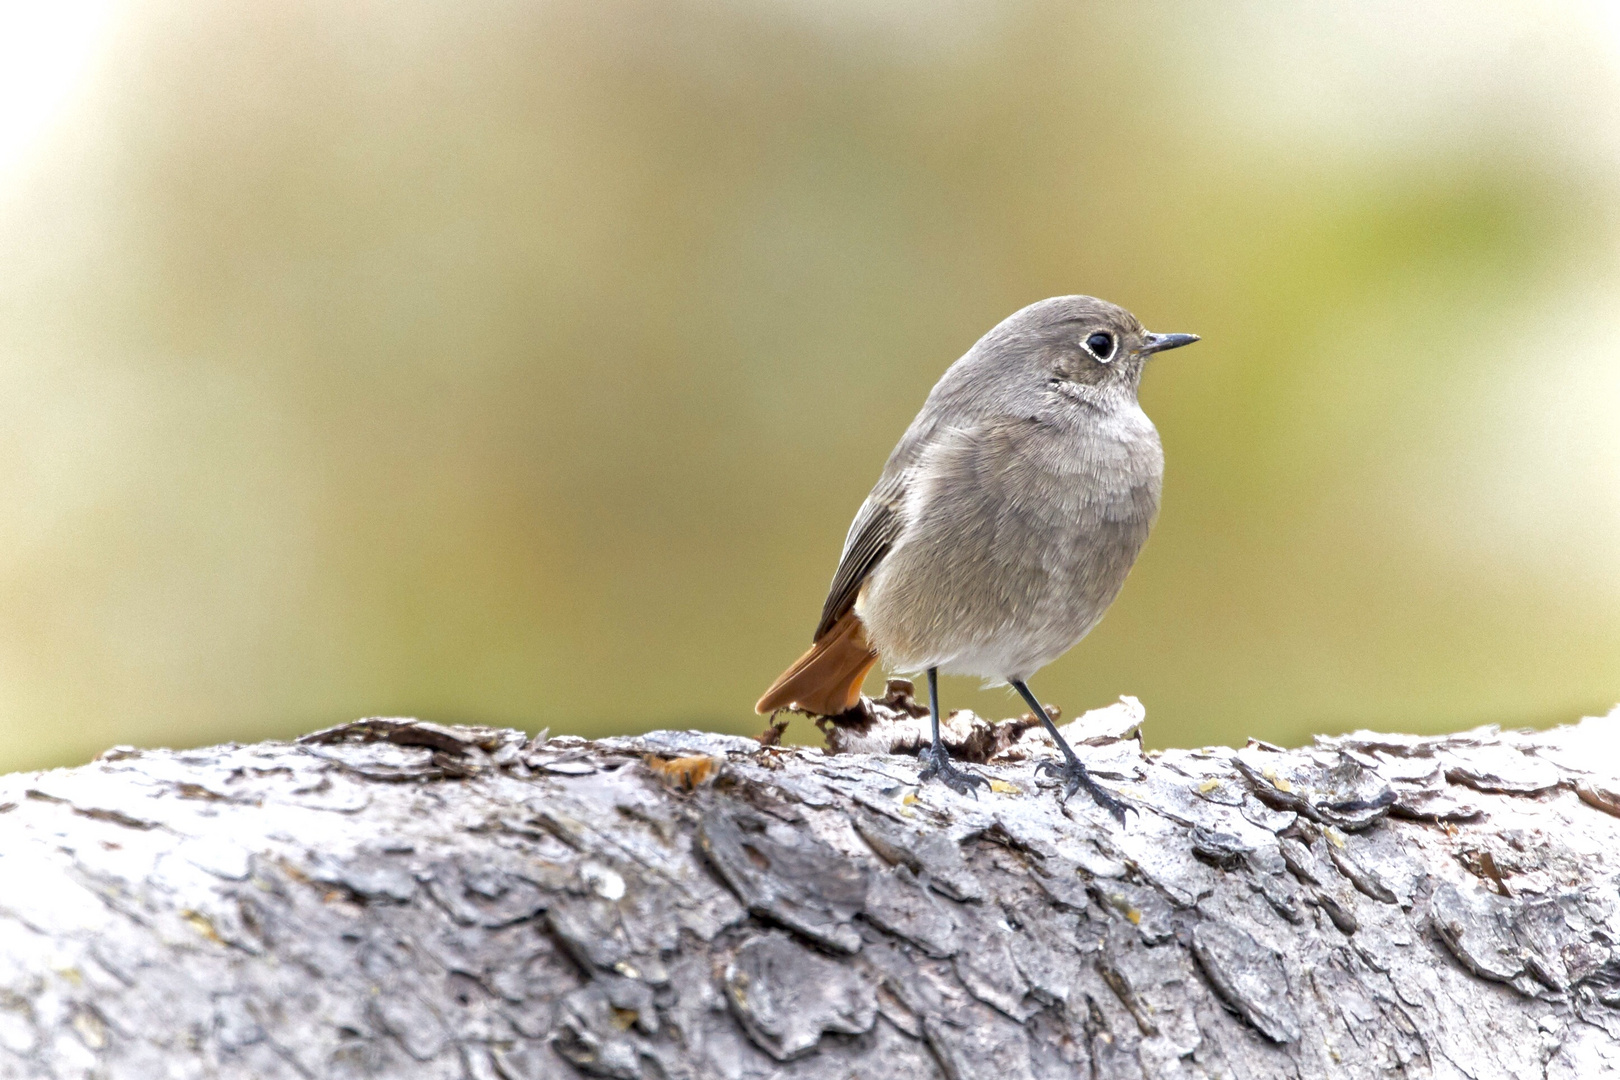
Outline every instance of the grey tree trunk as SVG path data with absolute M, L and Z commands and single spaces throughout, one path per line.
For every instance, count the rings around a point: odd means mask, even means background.
M 1027 719 L 994 725 L 959 714 L 950 739 L 994 785 L 976 800 L 916 781 L 921 712 L 897 686 L 859 722 L 830 727 L 832 753 L 694 732 L 587 741 L 391 720 L 361 721 L 299 741 L 176 752 L 118 749 L 81 768 L 0 778 L 0 1076 L 29 1078 L 128 1077 L 812 1078 L 1291 1077 L 1620 1077 L 1620 714 L 1538 734 L 1481 730 L 1437 739 L 1360 733 L 1289 751 L 1266 745 L 1141 753 L 1130 700 L 1069 726 L 1092 770 L 1136 809 L 1123 828 L 1080 793 L 1065 805 L 1032 767 L 1051 747 Z

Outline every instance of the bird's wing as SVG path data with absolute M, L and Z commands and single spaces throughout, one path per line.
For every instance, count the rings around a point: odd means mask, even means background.
M 949 372 L 931 394 L 890 455 L 879 480 L 859 510 L 846 537 L 844 548 L 813 640 L 819 640 L 854 605 L 864 582 L 898 539 L 906 524 L 902 512 L 911 475 L 942 432 L 938 396 L 949 378 Z
M 886 554 L 900 534 L 903 524 L 900 510 L 905 491 L 904 472 L 887 472 L 863 504 L 852 524 L 813 639 L 819 641 L 854 604 L 865 580 Z

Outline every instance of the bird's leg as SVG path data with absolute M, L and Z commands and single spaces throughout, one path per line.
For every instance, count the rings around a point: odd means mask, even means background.
M 918 780 L 925 781 L 936 778 L 961 795 L 973 794 L 976 798 L 975 785 L 988 786 L 988 782 L 980 775 L 956 768 L 950 761 L 948 753 L 941 739 L 940 726 L 941 713 L 937 685 L 937 668 L 927 668 L 927 674 L 932 722 L 932 745 L 921 751 L 918 757 L 925 763 Z
M 1009 680 L 1010 685 L 1015 689 L 1039 718 L 1065 758 L 1063 765 L 1048 761 L 1041 762 L 1037 767 L 1038 771 L 1056 774 L 1062 778 L 1064 799 L 1070 798 L 1083 784 L 1097 804 L 1107 810 L 1123 825 L 1126 806 L 1098 785 L 1061 735 L 1043 707 L 1023 681 Z

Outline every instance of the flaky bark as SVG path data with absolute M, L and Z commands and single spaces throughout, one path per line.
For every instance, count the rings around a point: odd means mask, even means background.
M 394 721 L 365 721 L 303 740 L 180 752 L 116 750 L 90 766 L 0 779 L 0 1074 L 9 1077 L 694 1077 L 956 1077 L 1596 1077 L 1620 1074 L 1620 714 L 1542 733 L 1475 732 L 1433 739 L 1359 734 L 1288 752 L 1268 745 L 1140 753 L 1131 701 L 1070 726 L 1094 771 L 1137 810 L 1123 829 L 1081 795 L 1064 806 L 1031 766 L 1052 748 L 1027 723 L 993 726 L 959 715 L 951 738 L 994 783 L 977 801 L 917 780 L 916 746 L 922 721 L 903 693 L 892 693 L 861 722 L 833 729 L 834 754 L 691 732 L 589 741 Z

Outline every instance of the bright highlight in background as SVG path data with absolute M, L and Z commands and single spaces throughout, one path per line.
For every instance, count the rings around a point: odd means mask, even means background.
M 25 156 L 67 100 L 94 56 L 108 21 L 111 5 L 105 0 L 0 0 L 0 169 L 8 169 Z

